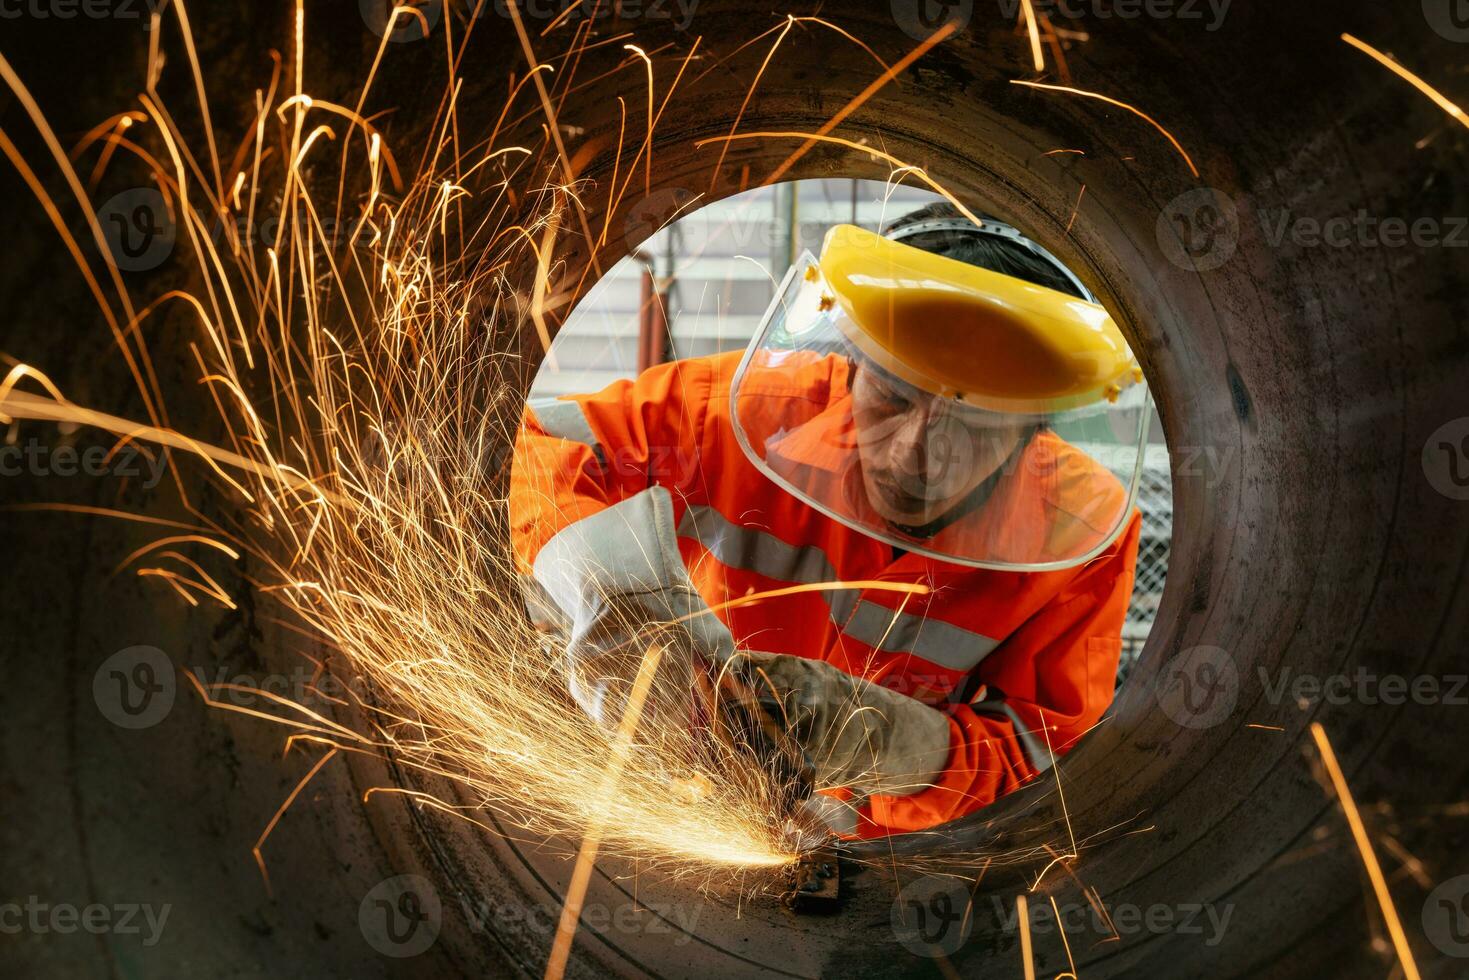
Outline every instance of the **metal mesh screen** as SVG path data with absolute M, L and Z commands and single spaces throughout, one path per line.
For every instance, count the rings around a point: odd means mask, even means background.
M 1166 447 L 1151 444 L 1147 449 L 1137 501 L 1142 517 L 1142 526 L 1132 599 L 1123 631 L 1123 654 L 1120 674 L 1125 674 L 1137 657 L 1153 625 L 1167 576 L 1172 526 L 1172 502 L 1170 469 Z

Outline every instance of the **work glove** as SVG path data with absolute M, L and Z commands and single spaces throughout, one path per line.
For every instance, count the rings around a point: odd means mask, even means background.
M 567 630 L 565 662 L 568 691 L 588 717 L 611 729 L 619 725 L 642 660 L 651 645 L 660 647 L 663 653 L 642 713 L 642 727 L 689 724 L 695 713 L 693 673 L 700 659 L 722 665 L 734 652 L 734 640 L 725 625 L 712 615 L 690 579 L 677 548 L 671 496 L 666 488 L 654 487 L 567 526 L 543 546 L 534 563 L 534 580 L 563 615 Z
M 800 743 L 812 767 L 818 788 L 847 787 L 864 794 L 907 796 L 929 788 L 947 765 L 950 745 L 950 730 L 947 715 L 918 701 L 851 675 L 827 663 L 783 654 L 744 652 L 730 667 L 741 672 L 768 713 Z

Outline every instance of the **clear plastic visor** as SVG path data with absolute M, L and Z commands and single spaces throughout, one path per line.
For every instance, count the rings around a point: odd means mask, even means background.
M 1022 571 L 1057 569 L 1079 564 L 1102 552 L 1124 529 L 1132 512 L 1151 409 L 1145 384 L 1133 384 L 1117 399 L 1049 413 L 996 411 L 940 396 L 902 379 L 867 357 L 852 340 L 857 330 L 827 292 L 816 259 L 808 252 L 789 272 L 740 364 L 732 389 L 732 418 L 741 447 L 755 466 L 792 495 L 836 521 L 897 548 L 964 565 Z

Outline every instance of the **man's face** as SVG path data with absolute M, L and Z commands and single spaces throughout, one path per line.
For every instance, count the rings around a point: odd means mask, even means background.
M 871 506 L 884 519 L 899 525 L 921 525 L 940 519 L 966 498 L 1012 454 L 1024 427 L 1008 417 L 924 393 L 889 378 L 870 364 L 859 365 L 852 386 L 853 412 L 864 484 Z

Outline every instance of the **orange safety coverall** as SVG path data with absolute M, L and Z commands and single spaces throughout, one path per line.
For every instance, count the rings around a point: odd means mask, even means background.
M 1037 776 L 1097 722 L 1113 698 L 1124 619 L 1132 588 L 1141 517 L 1134 510 L 1122 535 L 1083 566 L 1056 571 L 1016 572 L 973 568 L 905 552 L 833 520 L 774 484 L 748 461 L 731 427 L 730 387 L 741 354 L 730 353 L 666 363 L 598 392 L 530 405 L 517 442 L 509 503 L 513 546 L 519 571 L 528 575 L 542 546 L 565 527 L 656 485 L 670 490 L 676 512 L 678 552 L 706 604 L 799 583 L 860 579 L 926 584 L 929 593 L 908 595 L 878 590 L 805 592 L 719 611 L 739 647 L 818 659 L 924 702 L 948 715 L 951 747 L 947 767 L 932 787 L 907 796 L 870 796 L 860 806 L 854 836 L 863 838 L 921 829 L 971 813 Z M 1069 523 L 1056 513 L 1088 513 L 1087 502 L 1124 493 L 1112 474 L 1046 429 L 1026 446 L 1007 519 L 1024 522 L 1043 551 L 1046 530 Z M 796 383 L 812 393 L 803 419 L 769 419 L 771 433 L 801 425 L 846 397 L 846 359 L 831 356 L 808 365 Z M 1070 477 L 1024 483 L 1029 473 L 1060 471 Z M 784 412 L 800 400 L 771 399 Z

